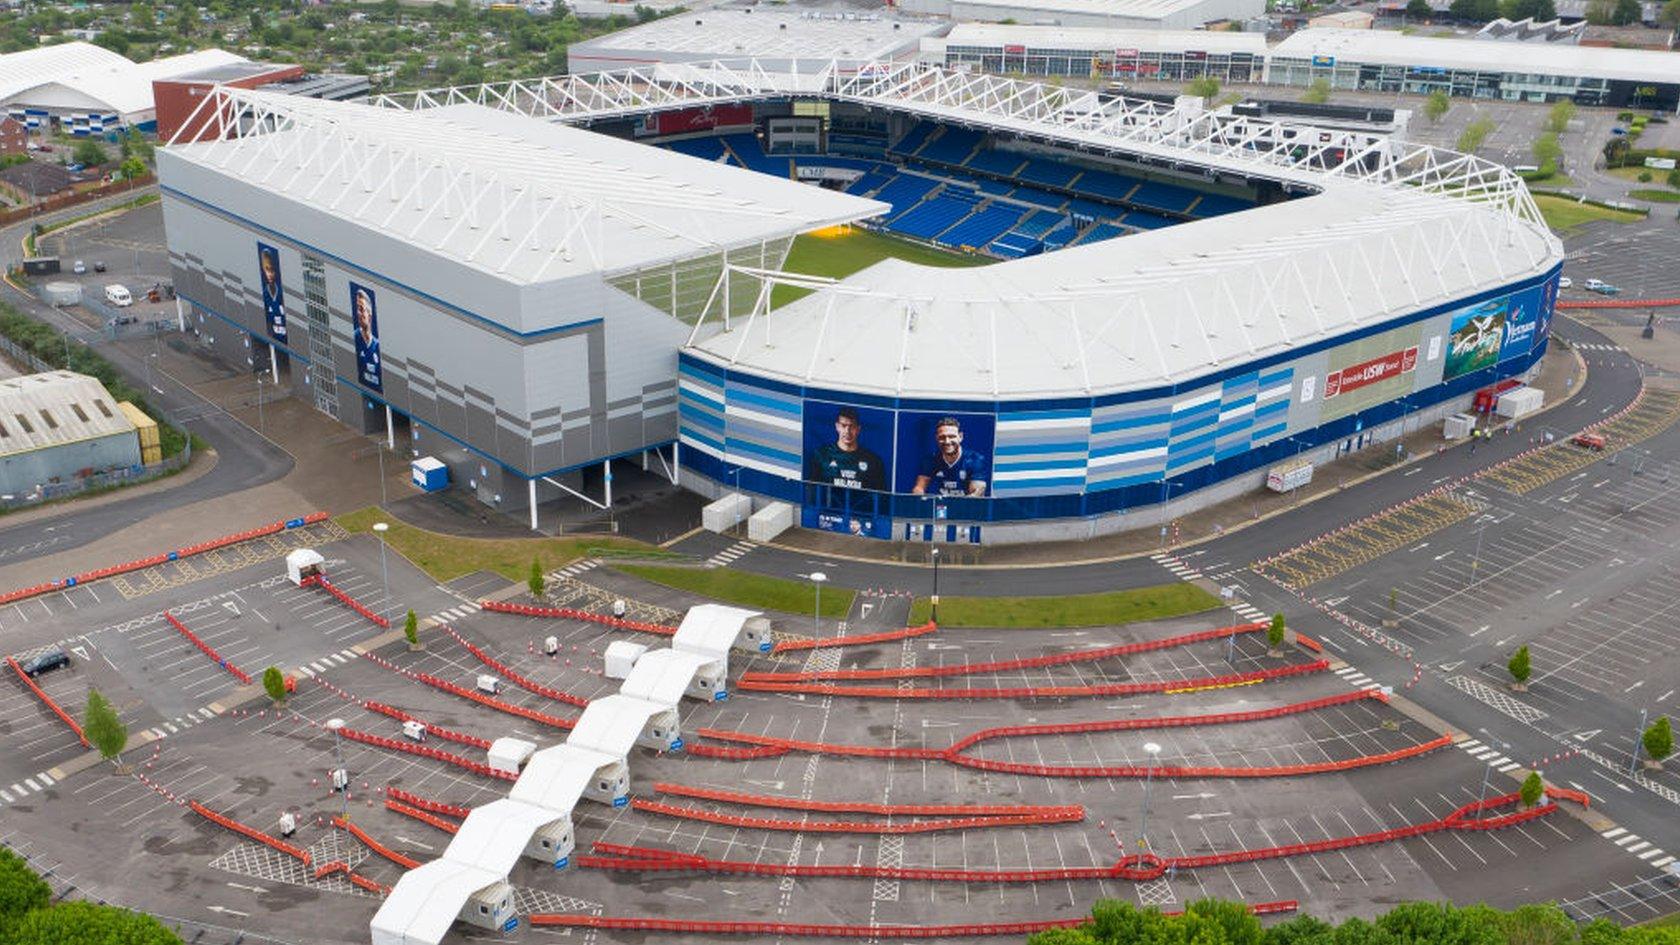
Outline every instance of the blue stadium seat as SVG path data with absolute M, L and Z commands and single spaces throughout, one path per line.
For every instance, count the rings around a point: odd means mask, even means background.
M 979 144 L 983 137 L 981 132 L 955 126 L 945 126 L 944 133 L 924 144 L 917 156 L 927 160 L 952 165 L 961 165 Z
M 1140 229 L 1151 230 L 1174 225 L 1179 221 L 1170 218 L 1140 210 L 1134 210 L 1125 214 L 1123 222 L 1127 226 Z
M 1058 187 L 1068 187 L 1079 173 L 1079 169 L 1066 164 L 1039 158 L 1032 158 L 1018 171 L 1017 176 L 1024 181 Z
M 731 153 L 748 168 L 763 173 L 784 178 L 791 178 L 791 163 L 787 157 L 772 157 L 764 154 L 756 136 L 751 133 L 735 133 L 723 137 L 723 142 L 727 144 Z
M 1061 249 L 1077 238 L 1078 232 L 1071 222 L 1067 222 L 1058 227 L 1043 238 L 1042 243 L 1046 250 L 1052 250 Z
M 1075 198 L 1067 201 L 1067 209 L 1070 214 L 1093 219 L 1116 216 L 1122 212 L 1120 209 L 1107 204 L 1081 198 Z
M 878 136 L 838 132 L 830 132 L 827 139 L 829 153 L 871 158 L 880 158 L 887 152 L 887 142 L 884 136 Z
M 1014 232 L 1035 238 L 1040 237 L 1047 233 L 1066 219 L 1060 215 L 1047 210 L 1034 210 L 1016 224 Z
M 1123 235 L 1125 231 L 1119 226 L 1106 221 L 1099 223 L 1092 227 L 1077 241 L 1078 245 L 1086 245 Z
M 987 248 L 991 252 L 1006 259 L 1012 259 L 1034 254 L 1042 248 L 1041 242 L 1034 237 L 1022 233 L 1018 230 L 1012 230 L 991 243 Z
M 1187 210 L 1200 193 L 1184 187 L 1155 181 L 1143 181 L 1130 197 L 1130 202 L 1139 206 L 1181 213 Z
M 1069 201 L 1066 197 L 1029 187 L 1016 187 L 1009 195 L 1011 199 L 1035 204 L 1053 209 L 1060 209 Z
M 976 170 L 1006 176 L 1014 176 L 1025 162 L 1025 158 L 1017 153 L 987 149 L 982 149 L 974 154 L 965 165 Z
M 941 194 L 925 200 L 894 218 L 888 224 L 889 229 L 919 238 L 930 240 L 969 214 L 975 206 L 971 201 L 951 198 Z
M 891 177 L 878 171 L 869 171 L 860 176 L 845 188 L 846 192 L 861 196 L 867 196 L 875 190 L 887 183 Z
M 1013 228 L 1025 211 L 1019 207 L 996 203 L 974 213 L 942 234 L 939 241 L 956 246 L 983 247 Z
M 1200 218 L 1211 217 L 1253 208 L 1255 203 L 1241 198 L 1218 194 L 1204 193 L 1196 204 L 1190 208 L 1191 215 Z
M 717 161 L 725 157 L 725 148 L 723 142 L 715 137 L 701 137 L 668 142 L 665 146 L 674 151 L 710 161 Z
M 1138 179 L 1106 171 L 1087 169 L 1080 176 L 1077 187 L 1079 191 L 1093 196 L 1123 201 L 1140 183 Z
M 925 142 L 938 126 L 928 122 L 916 122 L 903 137 L 889 147 L 889 151 L 905 154 L 914 154 Z
M 1008 194 L 1015 188 L 1012 183 L 984 178 L 980 178 L 975 182 L 981 191 L 996 196 L 1003 196 Z
M 895 176 L 875 194 L 873 198 L 892 204 L 894 214 L 900 213 L 912 207 L 939 183 L 932 179 L 915 175 L 901 174 Z
M 874 170 L 879 162 L 863 158 L 837 156 L 832 154 L 820 155 L 801 156 L 795 159 L 798 166 L 815 168 L 822 167 L 829 167 L 868 171 Z

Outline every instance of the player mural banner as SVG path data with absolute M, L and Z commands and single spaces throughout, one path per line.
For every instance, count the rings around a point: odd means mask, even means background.
M 352 281 L 349 285 L 350 292 L 355 349 L 359 382 L 365 387 L 375 391 L 382 391 L 382 379 L 376 295 L 373 290 Z
M 262 302 L 268 334 L 272 339 L 283 342 L 287 340 L 287 327 L 284 306 L 284 292 L 278 251 L 275 247 L 259 242 L 257 246 Z
M 995 440 L 995 416 L 980 414 L 901 411 L 898 416 L 897 444 L 894 488 L 895 492 L 952 497 L 989 497 L 992 481 L 992 457 Z
M 1401 351 L 1397 351 L 1330 373 L 1326 379 L 1323 397 L 1328 400 L 1344 392 L 1348 392 L 1413 371 L 1418 360 L 1418 348 L 1413 346 Z
M 1443 374 L 1443 380 L 1451 380 L 1494 365 L 1498 362 L 1503 344 L 1505 323 L 1510 300 L 1505 297 L 1462 308 L 1454 316 L 1451 323 Z
M 804 401 L 802 425 L 803 479 L 812 484 L 801 516 L 804 527 L 883 539 L 890 537 L 890 518 L 877 514 L 883 494 L 890 489 L 894 438 L 894 412 L 886 409 L 820 401 Z

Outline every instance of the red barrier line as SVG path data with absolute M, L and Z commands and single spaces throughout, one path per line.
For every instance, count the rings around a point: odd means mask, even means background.
M 735 934 L 766 938 L 779 936 L 888 939 L 937 939 L 991 936 L 1019 936 L 1057 928 L 1074 928 L 1090 922 L 1088 917 L 971 924 L 928 925 L 924 926 L 823 924 L 753 921 L 727 921 L 609 916 L 571 913 L 561 914 L 537 913 L 527 917 L 531 925 L 635 931 L 659 931 L 698 934 Z M 1295 899 L 1248 904 L 1249 912 L 1256 915 L 1277 914 L 1296 911 L 1300 905 Z M 1178 910 L 1163 914 L 1178 915 Z
M 843 669 L 779 673 L 767 672 L 747 672 L 740 676 L 740 682 L 799 682 L 825 680 L 855 680 L 929 678 L 1037 668 L 1087 662 L 1172 648 L 1258 631 L 1265 627 L 1265 623 L 1253 622 L 1154 640 L 1129 643 L 1101 648 L 998 661 L 932 666 Z
M 8 656 L 6 660 L 22 682 L 56 715 L 70 727 L 84 747 L 91 747 L 80 724 L 64 710 L 25 672 L 15 658 Z
M 1048 777 L 1097 778 L 1144 778 L 1153 773 L 1153 777 L 1210 779 L 1217 778 L 1265 778 L 1288 777 L 1358 769 L 1407 759 L 1450 745 L 1452 736 L 1442 735 L 1436 739 L 1397 750 L 1345 760 L 1267 767 L 1179 766 L 1056 766 L 977 759 L 966 755 L 954 755 L 948 759 L 951 763 L 986 771 Z
M 389 810 L 412 818 L 450 834 L 458 833 L 459 825 L 451 823 L 424 811 L 387 798 L 384 806 Z
M 630 804 L 636 810 L 707 823 L 744 828 L 777 831 L 895 835 L 919 834 L 953 830 L 1017 826 L 1031 826 L 1075 822 L 1083 820 L 1083 813 L 1066 811 L 1002 817 L 985 816 L 891 823 L 860 821 L 813 821 L 758 818 L 675 805 L 635 797 Z
M 780 747 L 738 748 L 719 747 L 690 742 L 685 742 L 684 753 L 696 757 L 716 758 L 726 760 L 754 760 L 781 756 L 789 753 L 789 749 Z
M 219 826 L 240 834 L 299 860 L 306 866 L 311 866 L 312 856 L 306 851 L 282 840 L 276 839 L 257 829 L 246 825 L 210 809 L 196 801 L 189 800 L 188 805 L 190 809 Z
M 667 782 L 657 782 L 653 788 L 656 793 L 749 806 L 829 813 L 863 813 L 883 815 L 949 815 L 971 817 L 1012 817 L 1059 812 L 1073 812 L 1083 818 L 1084 808 L 1078 805 L 970 805 L 956 804 L 900 805 L 845 801 L 821 801 L 770 795 L 759 795 L 683 785 Z
M 399 709 L 375 701 L 367 700 L 360 703 L 363 708 L 402 721 L 418 721 L 425 725 L 428 734 L 456 743 L 483 750 L 488 750 L 491 744 L 490 740 L 466 733 L 453 730 L 439 726 Z
M 353 872 L 349 872 L 348 877 L 351 883 L 359 887 L 383 896 L 390 892 L 391 888 Z
M 488 611 L 554 619 L 569 619 L 596 623 L 616 628 L 668 636 L 675 635 L 676 627 L 622 619 L 569 608 L 549 608 L 487 600 L 480 600 L 481 608 Z
M 1328 659 L 1315 662 L 1222 676 L 1167 681 L 1102 684 L 1095 685 L 1000 688 L 857 687 L 839 686 L 829 683 L 766 683 L 739 679 L 736 685 L 737 690 L 897 699 L 989 699 L 1056 698 L 1125 695 L 1237 685 L 1326 670 L 1329 666 Z
M 938 628 L 934 622 L 930 621 L 922 625 L 895 630 L 856 636 L 787 640 L 776 643 L 772 649 L 772 653 L 856 646 L 914 638 L 936 632 Z
M 486 777 L 510 781 L 516 780 L 517 776 L 458 755 L 429 747 L 376 735 L 345 727 L 338 730 L 345 738 L 393 751 L 414 755 L 454 765 Z
M 377 665 L 410 679 L 423 683 L 460 697 L 474 701 L 493 709 L 568 731 L 575 726 L 576 720 L 563 718 L 515 705 L 455 684 L 431 675 L 402 668 L 370 652 L 361 655 Z
M 511 682 L 533 693 L 580 708 L 587 707 L 589 700 L 564 691 L 539 684 L 526 678 L 505 664 L 491 657 L 480 648 L 468 641 L 452 628 L 445 625 L 445 631 L 483 664 L 495 670 Z
M 945 760 L 982 742 L 996 738 L 1067 734 L 1082 734 L 1235 723 L 1265 720 L 1371 699 L 1387 701 L 1379 690 L 1353 690 L 1335 696 L 1244 712 L 998 727 L 987 728 L 961 738 L 945 749 L 875 747 L 799 741 L 732 731 L 703 728 L 694 733 L 700 737 L 810 753 L 915 760 Z
M 321 587 L 363 617 L 383 629 L 389 629 L 390 623 L 388 619 L 375 613 L 332 583 L 325 575 L 318 574 L 312 577 L 304 579 L 303 586 L 317 586 Z
M 253 679 L 248 674 L 220 655 L 218 651 L 202 640 L 171 613 L 165 611 L 163 615 L 168 622 L 200 650 L 245 685 L 249 685 Z
M 402 803 L 434 813 L 444 814 L 463 819 L 471 813 L 472 807 L 463 805 L 454 805 L 443 802 L 425 798 L 393 786 L 387 786 L 386 791 L 388 796 Z
M 375 853 L 406 869 L 414 869 L 419 865 L 419 861 L 389 849 L 366 833 L 363 829 L 335 815 L 331 821 L 333 825 L 346 830 Z

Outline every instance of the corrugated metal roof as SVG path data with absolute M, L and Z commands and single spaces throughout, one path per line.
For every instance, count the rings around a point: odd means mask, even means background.
M 1561 76 L 1570 78 L 1591 77 L 1640 82 L 1674 82 L 1680 74 L 1680 54 L 1658 51 L 1565 45 L 1557 46 L 1405 35 L 1389 31 L 1316 28 L 1296 32 L 1273 48 L 1272 58 L 1310 59 L 1315 56 L 1331 56 L 1349 63 L 1368 63 Z
M 1147 52 L 1198 50 L 1211 53 L 1245 52 L 1261 58 L 1268 51 L 1264 35 L 1258 33 L 1197 30 L 1167 30 L 976 23 L 959 23 L 943 38 L 922 40 L 921 47 L 924 51 L 942 51 L 952 46 L 997 46 L 1021 44 L 1031 48 L 1081 49 L 1110 52 L 1131 49 Z
M 0 103 L 26 99 L 29 90 L 53 84 L 65 87 L 97 101 L 114 112 L 128 116 L 153 109 L 152 80 L 170 78 L 211 67 L 245 61 L 242 56 L 219 49 L 208 49 L 138 64 L 114 52 L 86 42 L 73 42 L 0 56 Z
M 100 382 L 93 377 L 61 370 L 0 381 L 0 457 L 122 433 L 133 433 L 135 429 Z

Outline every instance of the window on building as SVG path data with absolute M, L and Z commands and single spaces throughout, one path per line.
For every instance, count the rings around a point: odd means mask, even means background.
M 41 417 L 49 429 L 58 430 L 58 425 L 55 418 L 45 408 L 38 410 Z
M 85 423 L 90 422 L 90 419 L 79 403 L 72 403 L 71 408 L 81 422 Z
M 10 434 L 8 429 L 5 427 L 3 423 L 0 423 L 0 438 L 9 438 Z
M 109 418 L 113 417 L 113 413 L 103 400 L 96 398 L 94 404 L 104 417 Z
M 13 414 L 19 425 L 25 434 L 33 435 L 35 431 L 24 414 Z

